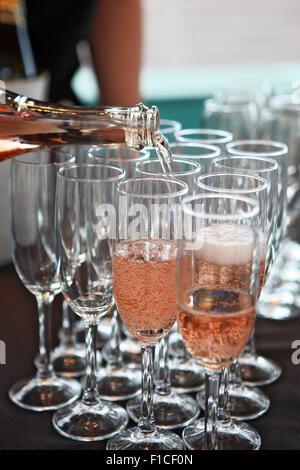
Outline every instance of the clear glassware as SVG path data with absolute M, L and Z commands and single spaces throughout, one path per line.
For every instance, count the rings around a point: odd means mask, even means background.
M 204 128 L 218 129 L 222 130 L 229 131 L 234 135 L 235 139 L 255 139 L 258 137 L 259 125 L 259 117 L 258 108 L 256 102 L 242 95 L 234 94 L 230 94 L 222 97 L 206 99 L 204 103 L 201 125 Z
M 170 332 L 160 339 L 157 345 L 156 350 L 155 390 L 153 398 L 153 406 L 156 425 L 162 428 L 169 429 L 174 429 L 185 426 L 198 416 L 199 412 L 198 405 L 193 398 L 187 395 L 178 395 L 172 386 L 171 381 L 172 372 L 169 357 L 169 342 Z M 172 177 L 187 184 L 189 189 L 189 194 L 193 194 L 197 186 L 197 179 L 201 172 L 201 167 L 197 162 L 173 158 L 172 167 Z M 159 159 L 147 159 L 139 161 L 135 165 L 136 177 L 162 177 L 163 174 Z M 137 423 L 139 419 L 141 406 L 141 396 L 138 396 L 127 403 L 127 410 L 130 417 Z M 203 384 L 204 378 L 203 373 L 195 363 L 191 365 L 188 361 L 184 360 L 186 369 L 190 365 L 190 375 L 194 372 L 197 376 L 197 382 L 198 388 Z M 196 378 L 194 376 L 194 386 L 196 382 Z
M 77 342 L 73 329 L 73 313 L 69 308 L 68 304 L 65 299 L 62 299 L 62 325 L 58 335 L 59 339 L 59 344 L 52 352 L 51 357 L 56 374 L 60 376 L 71 377 L 80 377 L 85 374 L 86 366 L 86 358 L 85 349 L 81 344 Z M 99 353 L 98 354 L 97 360 L 100 364 L 101 357 Z
M 229 366 L 239 355 L 249 339 L 254 323 L 260 273 L 259 224 L 259 209 L 256 200 L 240 196 L 223 193 L 219 194 L 201 194 L 185 198 L 182 203 L 183 213 L 185 217 L 185 235 L 179 246 L 177 261 L 177 298 L 178 306 L 177 315 L 179 327 L 187 348 L 196 361 L 206 369 L 206 388 L 207 392 L 205 416 L 183 430 L 183 439 L 188 449 L 227 449 L 254 450 L 260 447 L 261 440 L 257 431 L 246 423 L 238 423 L 238 430 L 228 415 L 228 422 L 218 426 L 217 419 L 219 382 L 222 369 Z
M 107 362 L 107 366 L 102 368 L 97 378 L 99 394 L 102 398 L 110 400 L 124 400 L 132 397 L 139 393 L 141 386 L 141 378 L 139 373 L 141 361 L 141 355 L 135 353 L 138 346 L 140 351 L 139 342 L 135 338 L 130 341 L 123 341 L 122 334 L 122 321 L 119 315 L 116 306 L 113 310 L 112 327 L 112 333 L 102 350 L 102 355 Z M 135 172 L 134 167 L 135 163 L 142 161 L 149 157 L 149 151 L 144 149 L 140 151 L 128 148 L 123 148 L 116 146 L 108 147 L 92 146 L 88 152 L 88 159 L 98 163 L 107 163 L 124 169 L 126 173 L 126 178 L 134 177 Z
M 224 150 L 226 145 L 233 140 L 233 133 L 224 130 L 214 129 L 204 129 L 187 129 L 181 130 L 175 133 L 175 141 L 179 143 L 201 144 L 217 146 Z
M 259 118 L 259 124 L 261 124 L 262 118 L 262 114 L 272 94 L 272 86 L 270 82 L 266 81 L 255 81 L 251 80 L 251 82 L 243 80 L 231 80 L 223 83 L 221 87 L 214 93 L 214 98 L 219 102 L 240 101 L 242 100 L 255 102 L 258 110 Z
M 265 179 L 268 183 L 268 224 L 272 219 L 272 213 L 275 213 L 274 226 L 269 228 L 268 233 L 273 233 L 272 240 L 270 240 L 268 246 L 271 251 L 266 268 L 265 279 L 267 279 L 272 267 L 280 238 L 280 233 L 282 229 L 282 223 L 284 219 L 284 209 L 282 208 L 284 204 L 284 180 L 277 161 L 265 156 L 253 155 L 245 155 L 241 156 L 231 155 L 222 157 L 218 157 L 215 162 L 215 168 L 219 171 L 241 171 L 251 173 L 259 176 Z M 245 395 L 246 390 L 245 385 L 250 386 L 262 385 L 273 382 L 279 378 L 281 374 L 281 366 L 272 360 L 259 355 L 256 350 L 255 336 L 253 332 L 249 346 L 240 357 L 237 366 L 241 365 L 245 381 L 241 389 L 241 395 Z M 246 416 L 257 417 L 256 412 L 252 413 L 250 403 L 245 396 L 244 400 L 244 405 L 237 407 L 242 411 L 246 412 Z M 232 393 L 235 401 L 240 394 L 235 389 Z M 238 372 L 236 383 L 241 383 L 241 376 Z
M 59 342 L 55 349 L 52 352 L 51 356 L 54 369 L 57 375 L 61 376 L 79 378 L 85 374 L 86 366 L 86 357 L 85 346 L 77 340 L 76 330 L 75 326 L 76 320 L 76 316 L 69 306 L 67 302 L 62 295 L 62 307 L 61 305 L 62 318 L 61 327 L 58 333 Z M 73 146 L 60 147 L 60 151 L 72 156 L 77 163 L 85 163 L 85 146 Z M 99 350 L 96 357 L 99 364 L 101 363 L 101 356 Z
M 217 157 L 221 154 L 221 149 L 217 146 L 213 145 L 209 145 L 198 143 L 182 143 L 176 142 L 169 145 L 173 157 L 186 160 L 194 161 L 200 164 L 202 173 L 209 171 L 214 160 Z
M 160 429 L 155 425 L 155 416 L 153 411 L 154 371 L 154 354 L 155 346 L 161 337 L 167 334 L 176 320 L 176 292 L 175 279 L 176 257 L 176 240 L 181 232 L 180 205 L 181 198 L 188 193 L 188 186 L 183 182 L 165 177 L 146 177 L 126 180 L 118 185 L 119 199 L 119 212 L 122 216 L 119 220 L 118 232 L 113 249 L 113 277 L 115 301 L 122 319 L 128 329 L 141 342 L 142 356 L 142 400 L 138 425 L 120 433 L 109 441 L 107 446 L 107 450 L 179 450 L 184 448 L 182 440 L 175 434 L 169 431 Z
M 277 186 L 277 171 L 270 171 L 274 179 L 273 186 L 270 183 L 271 179 L 270 175 L 267 180 L 249 173 L 244 174 L 238 168 L 237 164 L 234 172 L 221 172 L 203 175 L 199 177 L 198 182 L 199 193 L 208 194 L 218 194 L 223 193 L 232 194 L 249 197 L 257 202 L 259 209 L 259 233 L 260 239 L 259 244 L 261 255 L 261 259 L 265 260 L 261 263 L 262 269 L 260 275 L 260 290 L 264 283 L 265 275 L 268 271 L 273 257 L 273 241 L 276 231 L 275 227 L 277 214 L 277 193 L 270 189 Z M 250 389 L 242 385 L 240 376 L 236 377 L 233 370 L 231 378 L 231 384 L 227 383 L 230 374 L 227 370 L 223 375 L 224 381 L 222 381 L 224 397 L 221 414 L 226 413 L 227 405 L 226 400 L 228 400 L 231 411 L 231 416 L 237 419 L 251 419 L 262 415 L 268 410 L 270 402 L 266 395 L 258 390 Z M 202 389 L 197 395 L 197 399 L 201 407 L 205 409 L 205 389 Z M 235 361 L 237 369 L 239 365 L 239 361 Z M 277 169 L 277 164 L 274 160 L 274 168 Z M 254 335 L 254 327 L 251 334 Z
M 113 221 L 106 214 L 113 206 L 117 183 L 125 177 L 125 171 L 114 166 L 97 164 L 74 164 L 65 166 L 58 173 L 56 206 L 57 246 L 58 275 L 63 295 L 74 312 L 83 319 L 86 329 L 86 357 L 87 365 L 85 383 L 81 399 L 61 409 L 54 414 L 52 421 L 55 429 L 65 437 L 80 441 L 92 441 L 105 439 L 114 435 L 126 427 L 128 420 L 127 413 L 122 407 L 100 400 L 97 385 L 97 366 L 96 359 L 98 322 L 112 307 L 113 301 L 111 261 L 109 234 L 113 227 Z
M 59 168 L 71 159 L 59 151 L 49 151 L 45 150 L 14 158 L 11 165 L 11 229 L 12 257 L 17 272 L 24 285 L 36 298 L 38 307 L 39 325 L 39 356 L 36 362 L 37 372 L 36 377 L 20 380 L 9 389 L 9 398 L 20 407 L 36 411 L 54 410 L 74 401 L 80 395 L 81 387 L 75 380 L 61 378 L 56 376 L 52 365 L 50 336 L 51 330 L 51 309 L 54 298 L 60 291 L 60 287 L 56 273 L 55 246 L 55 200 L 56 174 Z
M 298 312 L 297 298 L 299 287 L 300 259 L 299 240 L 297 232 L 294 228 L 297 223 L 299 211 L 300 192 L 299 177 L 299 166 L 300 160 L 299 153 L 300 105 L 299 80 L 286 85 L 286 87 L 275 91 L 275 95 L 269 101 L 268 106 L 265 111 L 265 118 L 263 124 L 263 128 L 264 138 L 272 139 L 283 142 L 288 145 L 288 160 L 287 217 L 285 235 L 281 246 L 279 255 L 270 280 L 270 300 L 277 295 L 279 299 L 278 307 L 275 311 L 279 320 L 288 317 L 288 305 L 290 305 L 290 316 L 297 316 Z M 285 302 L 287 305 L 287 314 L 285 311 Z
M 175 133 L 181 130 L 182 126 L 183 125 L 179 122 L 174 120 L 160 118 L 160 131 L 167 139 L 169 143 L 173 143 L 175 139 Z
M 295 295 L 286 288 L 276 281 L 278 270 L 277 263 L 278 255 L 280 255 L 280 249 L 283 243 L 288 222 L 287 212 L 288 164 L 288 148 L 286 144 L 279 142 L 262 140 L 264 141 L 239 141 L 229 144 L 227 150 L 228 154 L 235 156 L 241 156 L 241 155 L 272 158 L 277 161 L 279 173 L 278 184 L 278 198 L 279 208 L 278 219 L 277 242 L 275 248 L 275 262 L 259 301 L 257 316 L 268 319 L 275 319 L 279 320 L 295 318 L 300 314 L 296 305 Z
M 169 348 L 173 357 L 170 363 L 171 384 L 177 392 L 182 393 L 196 391 L 203 385 L 203 370 L 191 357 L 186 349 L 176 324 L 170 334 L 169 343 Z M 221 149 L 215 145 L 209 145 L 202 143 L 185 143 L 177 142 L 170 145 L 173 158 L 196 162 L 200 165 L 202 173 L 210 172 L 214 161 L 221 153 Z M 189 184 L 191 195 L 196 186 L 193 187 Z M 227 137 L 231 139 L 232 135 Z

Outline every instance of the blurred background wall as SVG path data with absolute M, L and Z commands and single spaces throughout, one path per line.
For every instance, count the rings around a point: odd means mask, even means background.
M 144 67 L 168 67 L 231 64 L 263 64 L 284 61 L 298 61 L 300 57 L 300 0 L 143 0 L 144 16 Z

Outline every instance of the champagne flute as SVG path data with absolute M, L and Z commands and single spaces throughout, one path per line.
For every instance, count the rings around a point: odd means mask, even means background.
M 119 227 L 113 250 L 113 280 L 115 301 L 121 317 L 129 331 L 140 341 L 142 352 L 142 400 L 138 425 L 120 433 L 109 441 L 107 446 L 107 450 L 179 450 L 184 448 L 183 442 L 175 433 L 157 428 L 154 423 L 153 402 L 153 364 L 155 345 L 172 327 L 176 319 L 175 278 L 176 240 L 181 234 L 180 204 L 181 198 L 188 193 L 188 186 L 183 182 L 169 178 L 147 177 L 126 180 L 118 185 L 119 201 Z
M 217 426 L 218 393 L 221 369 L 227 367 L 238 357 L 248 341 L 254 324 L 260 272 L 259 227 L 259 209 L 256 201 L 242 196 L 222 193 L 218 194 L 201 194 L 185 198 L 182 203 L 185 231 L 183 240 L 179 242 L 179 249 L 177 261 L 177 297 L 178 307 L 177 314 L 179 327 L 187 348 L 196 361 L 206 369 L 206 388 L 207 392 L 205 416 L 183 430 L 183 439 L 188 449 L 258 449 L 260 445 L 260 436 L 252 427 L 245 423 L 238 423 L 239 427 L 233 434 L 234 421 L 230 428 Z
M 58 176 L 56 206 L 57 243 L 58 275 L 63 295 L 74 312 L 82 318 L 86 329 L 86 358 L 87 366 L 84 390 L 80 399 L 56 412 L 53 417 L 54 428 L 65 437 L 80 441 L 90 441 L 106 439 L 117 433 L 127 425 L 128 419 L 126 411 L 119 406 L 105 402 L 101 402 L 97 387 L 97 366 L 96 361 L 98 322 L 112 308 L 113 302 L 111 260 L 109 234 L 114 228 L 113 214 L 116 185 L 125 175 L 125 171 L 114 166 L 97 164 L 74 164 L 66 166 L 59 171 Z
M 184 129 L 179 131 L 175 133 L 175 141 L 178 143 L 202 144 L 209 145 L 217 146 L 224 150 L 227 144 L 233 140 L 233 134 L 227 131 L 218 129 L 205 129 L 200 128 L 196 129 Z
M 270 188 L 268 191 L 268 184 L 266 180 L 253 174 L 242 173 L 237 170 L 234 172 L 221 172 L 203 175 L 199 177 L 198 182 L 199 193 L 210 194 L 225 193 L 249 197 L 257 201 L 259 208 L 259 246 L 261 254 L 261 258 L 265 263 L 261 262 L 260 285 L 260 290 L 264 282 L 265 274 L 268 270 L 269 266 L 272 261 L 272 242 L 275 232 L 274 227 L 276 212 L 276 201 L 270 200 Z M 226 418 L 226 413 L 227 409 L 226 401 L 232 401 L 232 408 L 231 415 L 236 418 L 248 419 L 256 417 L 266 412 L 269 407 L 270 401 L 266 395 L 257 389 L 250 389 L 244 386 L 235 388 L 232 384 L 228 391 L 229 370 L 224 371 L 223 390 L 223 401 L 222 408 L 223 422 Z M 205 409 L 205 390 L 201 390 L 197 395 L 198 401 L 202 408 Z
M 203 385 L 203 370 L 191 357 L 186 349 L 179 332 L 177 322 L 170 335 L 169 341 L 170 345 L 170 351 L 173 357 L 170 366 L 171 384 L 177 392 L 182 393 L 196 391 Z M 221 153 L 221 149 L 215 145 L 210 145 L 203 143 L 192 142 L 186 143 L 177 142 L 170 145 L 173 157 L 173 159 L 179 159 L 200 164 L 202 173 L 210 172 L 214 161 Z M 221 133 L 222 137 L 226 137 L 226 142 L 232 140 L 232 135 Z M 189 185 L 191 195 L 196 187 L 191 185 L 192 181 L 186 181 Z
M 107 362 L 107 366 L 102 368 L 100 373 L 97 378 L 99 393 L 103 399 L 114 400 L 124 400 L 135 396 L 140 390 L 141 383 L 139 370 L 140 366 L 140 347 L 138 355 L 136 352 L 138 341 L 131 335 L 124 340 L 121 339 L 122 327 L 122 321 L 118 313 L 116 306 L 114 304 L 112 322 L 112 334 L 102 350 L 102 355 Z M 107 146 L 94 146 L 89 149 L 88 154 L 89 159 L 96 163 L 109 164 L 124 169 L 126 173 L 126 178 L 134 177 L 135 172 L 134 167 L 135 163 L 142 161 L 149 157 L 149 151 L 145 150 L 138 151 L 133 149 L 118 146 L 114 146 L 107 148 Z
M 220 167 L 225 165 L 232 168 L 239 168 L 241 163 L 247 170 L 247 161 L 256 162 L 252 159 L 270 158 L 278 163 L 278 204 L 277 225 L 273 245 L 273 256 L 267 272 L 266 283 L 262 292 L 258 306 L 258 316 L 266 316 L 270 311 L 270 318 L 276 318 L 278 294 L 271 292 L 272 286 L 272 279 L 273 263 L 276 259 L 279 248 L 284 235 L 287 206 L 287 187 L 288 171 L 287 167 L 288 163 L 288 150 L 286 145 L 280 142 L 264 141 L 237 141 L 229 144 L 227 150 L 230 156 L 230 162 L 223 160 L 216 164 Z M 242 370 L 243 377 L 248 385 L 263 385 L 274 382 L 280 375 L 280 369 L 277 364 L 257 354 L 255 346 L 254 338 L 252 338 L 252 344 L 248 356 L 244 355 L 241 359 L 243 363 Z M 256 169 L 252 164 L 248 169 L 259 174 L 259 165 Z M 286 312 L 288 317 L 292 315 L 292 311 L 289 307 Z M 270 277 L 268 286 L 268 276 Z
M 155 391 L 153 399 L 153 404 L 155 421 L 158 426 L 167 429 L 173 429 L 185 426 L 197 417 L 199 413 L 197 402 L 191 397 L 187 395 L 179 396 L 171 385 L 171 377 L 169 363 L 169 333 L 160 339 L 157 346 L 157 367 L 155 381 Z M 189 194 L 193 194 L 197 186 L 197 180 L 201 171 L 201 167 L 197 162 L 173 158 L 172 165 L 172 175 L 169 175 L 187 184 L 189 189 Z M 162 177 L 164 174 L 159 159 L 144 159 L 135 164 L 136 177 Z M 138 422 L 141 405 L 141 397 L 137 396 L 127 403 L 127 410 L 130 417 L 136 422 Z M 197 383 L 198 387 L 203 384 L 203 374 L 197 369 Z M 185 360 L 185 367 L 187 365 Z
M 175 133 L 181 130 L 182 126 L 180 122 L 174 120 L 161 118 L 160 121 L 160 131 L 167 139 L 169 143 L 170 143 L 174 142 L 175 138 Z
M 235 139 L 254 139 L 258 137 L 259 123 L 259 116 L 256 102 L 244 96 L 234 96 L 230 95 L 217 99 L 211 98 L 206 100 L 205 99 L 201 125 L 205 128 L 220 129 L 229 131 L 234 135 Z
M 249 344 L 232 368 L 231 381 L 229 388 L 229 401 L 231 405 L 232 415 L 238 419 L 253 419 L 261 415 L 269 408 L 270 399 L 256 387 L 254 385 L 261 385 L 266 381 L 267 383 L 276 380 L 281 374 L 281 367 L 274 361 L 257 354 L 255 343 L 255 331 L 253 330 Z M 269 273 L 274 259 L 275 250 L 278 240 L 277 234 L 279 221 L 280 205 L 278 198 L 278 163 L 274 160 L 268 157 L 249 155 L 241 156 L 234 156 L 228 155 L 219 157 L 215 160 L 214 169 L 218 171 L 233 172 L 242 172 L 262 177 L 267 181 L 268 195 L 267 213 L 268 229 L 268 237 L 271 235 L 267 245 L 268 250 L 265 274 L 265 281 Z M 248 364 L 251 365 L 251 358 L 253 358 L 253 368 L 260 380 L 250 385 L 247 380 L 243 383 L 240 366 L 245 357 L 249 358 Z
M 51 310 L 54 297 L 61 291 L 56 272 L 55 247 L 55 199 L 56 175 L 59 168 L 69 161 L 71 157 L 56 150 L 45 150 L 14 158 L 11 165 L 11 236 L 13 261 L 17 272 L 24 285 L 36 298 L 38 307 L 39 325 L 39 355 L 35 363 L 38 372 L 34 378 L 20 380 L 9 389 L 9 397 L 17 406 L 36 411 L 53 410 L 72 402 L 79 396 L 81 389 L 79 383 L 74 380 L 62 378 L 55 375 L 51 357 Z
M 68 305 L 67 301 L 62 297 L 62 307 L 61 305 L 62 316 L 61 327 L 58 333 L 59 343 L 52 353 L 52 359 L 54 368 L 56 373 L 61 376 L 79 378 L 85 374 L 86 366 L 86 357 L 84 345 L 77 341 L 75 327 L 75 315 Z M 73 155 L 77 163 L 85 163 L 85 152 L 86 146 L 82 145 L 71 145 L 73 146 L 61 147 L 59 150 L 67 155 Z M 98 352 L 97 357 L 98 362 L 101 362 L 100 352 Z

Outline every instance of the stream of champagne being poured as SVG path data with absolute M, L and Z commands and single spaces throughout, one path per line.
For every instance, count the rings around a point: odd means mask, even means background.
M 155 150 L 158 158 L 162 167 L 163 172 L 168 175 L 172 177 L 172 163 L 173 163 L 171 150 L 168 142 L 166 138 L 160 132 L 156 132 L 156 143 Z

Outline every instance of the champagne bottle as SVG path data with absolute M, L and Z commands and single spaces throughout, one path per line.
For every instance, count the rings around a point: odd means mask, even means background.
M 157 107 L 153 106 L 149 108 L 140 103 L 131 107 L 82 107 L 51 104 L 35 100 L 0 88 L 0 161 L 10 158 L 19 154 L 44 148 L 75 144 L 125 145 L 139 150 L 146 146 L 157 147 L 157 131 L 159 127 L 159 113 Z

